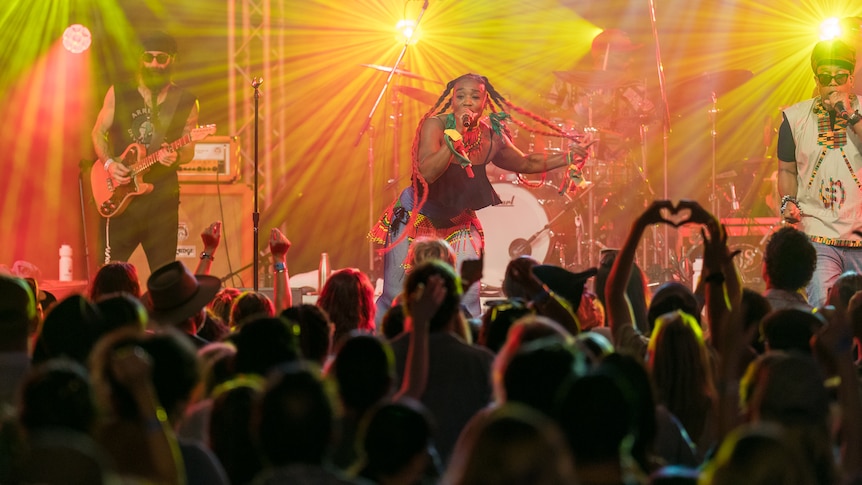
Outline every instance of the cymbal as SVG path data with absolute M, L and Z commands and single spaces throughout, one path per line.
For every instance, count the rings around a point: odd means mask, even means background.
M 409 97 L 417 100 L 425 104 L 430 106 L 435 104 L 440 97 L 427 91 L 417 88 L 401 85 L 395 85 L 393 89 Z
M 403 69 L 395 69 L 395 73 L 402 76 L 410 78 L 433 82 L 441 84 L 439 81 L 427 78 L 411 72 L 407 70 Z M 394 69 L 392 67 L 372 64 L 360 64 L 360 66 L 366 67 L 380 71 L 385 72 L 390 72 Z
M 600 138 L 604 137 L 611 138 L 624 138 L 623 134 L 619 132 L 606 129 L 602 128 L 592 127 L 586 127 L 582 130 L 587 134 L 592 133 Z
M 637 84 L 637 81 L 628 77 L 627 73 L 616 70 L 605 71 L 597 70 L 572 70 L 570 71 L 554 71 L 554 75 L 561 80 L 576 86 L 589 89 L 611 88 L 615 88 Z
M 711 102 L 713 95 L 717 97 L 725 94 L 742 85 L 753 77 L 753 72 L 746 70 L 727 70 L 723 71 L 706 72 L 682 81 L 670 87 L 668 91 L 668 97 L 677 101 L 670 103 L 672 108 L 677 107 L 681 108 L 683 103 L 686 105 L 699 102 Z

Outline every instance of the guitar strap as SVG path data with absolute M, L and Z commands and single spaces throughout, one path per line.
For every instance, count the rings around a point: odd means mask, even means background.
M 156 129 L 147 150 L 148 154 L 152 153 L 160 148 L 170 127 L 181 97 L 176 89 L 172 87 L 169 90 L 164 103 L 159 107 L 156 94 L 153 97 L 151 110 L 152 116 L 152 121 Z

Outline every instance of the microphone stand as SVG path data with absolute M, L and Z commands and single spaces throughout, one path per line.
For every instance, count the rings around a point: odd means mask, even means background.
M 656 19 L 655 0 L 648 0 L 652 35 L 655 45 L 655 55 L 662 105 L 663 137 L 663 196 L 666 201 L 669 197 L 668 192 L 668 141 L 671 130 L 669 107 L 667 95 L 666 84 L 661 55 L 661 50 L 658 36 Z M 665 248 L 662 252 L 664 256 L 663 261 L 663 268 L 669 268 L 669 227 L 665 224 L 663 234 Z
M 429 5 L 429 1 L 425 0 L 421 10 L 416 20 L 414 29 L 406 40 L 398 57 L 390 70 L 386 80 L 363 125 L 358 134 L 353 146 L 358 147 L 363 135 L 371 126 L 372 118 L 385 94 L 393 77 L 405 54 L 409 44 L 418 29 L 421 20 Z M 373 156 L 373 137 L 369 147 L 368 164 L 369 205 L 368 222 L 367 227 L 370 228 L 374 225 L 374 202 L 373 195 L 374 189 Z M 374 265 L 374 251 L 373 242 L 369 241 L 368 246 L 369 268 L 373 273 Z
M 259 258 L 258 254 L 259 240 L 259 222 L 260 218 L 259 207 L 259 161 L 258 152 L 259 138 L 258 134 L 259 116 L 259 103 L 260 93 L 259 88 L 264 80 L 259 77 L 254 77 L 251 84 L 254 89 L 254 176 L 253 190 L 254 192 L 253 201 L 253 249 L 254 253 L 253 262 L 253 289 L 256 293 L 259 289 Z

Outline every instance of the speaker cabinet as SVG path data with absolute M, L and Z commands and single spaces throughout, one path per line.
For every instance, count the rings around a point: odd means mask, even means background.
M 243 287 L 252 286 L 253 230 L 252 212 L 253 208 L 253 194 L 251 188 L 244 184 L 180 184 L 179 216 L 177 258 L 193 271 L 197 266 L 203 246 L 200 235 L 202 231 L 215 221 L 222 221 L 221 241 L 215 255 L 210 275 L 225 279 L 225 286 L 234 287 Z M 137 266 L 143 290 L 150 272 L 144 254 L 139 246 L 129 261 Z

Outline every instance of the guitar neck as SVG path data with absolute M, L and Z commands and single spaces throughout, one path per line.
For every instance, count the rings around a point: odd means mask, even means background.
M 154 164 L 158 162 L 158 155 L 166 149 L 162 148 L 144 158 L 130 167 L 131 171 L 131 176 L 136 176 L 144 173 L 151 168 Z M 188 134 L 169 144 L 171 150 L 176 151 L 192 142 L 191 134 Z

